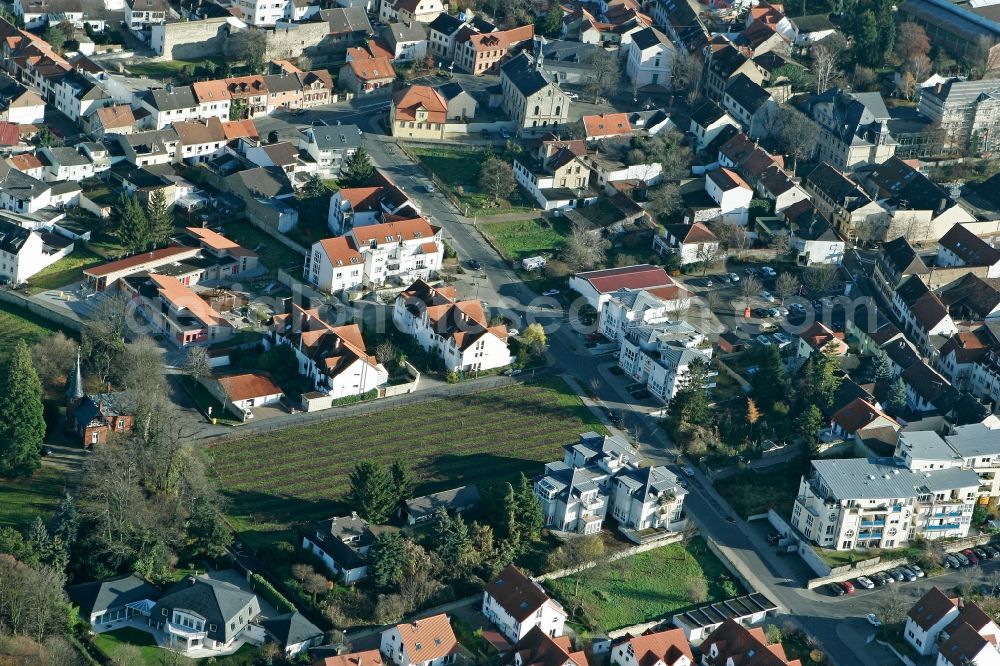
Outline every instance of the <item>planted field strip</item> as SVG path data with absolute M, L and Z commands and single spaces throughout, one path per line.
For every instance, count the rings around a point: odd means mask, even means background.
M 520 473 L 535 474 L 541 471 L 541 463 L 561 458 L 561 447 L 589 429 L 603 432 L 603 427 L 561 379 L 547 378 L 533 384 L 518 384 L 467 395 L 458 395 L 354 417 L 329 421 L 210 444 L 209 451 L 214 472 L 231 503 L 231 514 L 238 518 L 253 517 L 254 522 L 281 525 L 314 519 L 350 510 L 341 502 L 349 486 L 348 475 L 355 464 L 366 459 L 388 464 L 398 459 L 407 464 L 415 477 L 417 495 L 474 482 L 483 483 L 512 479 Z

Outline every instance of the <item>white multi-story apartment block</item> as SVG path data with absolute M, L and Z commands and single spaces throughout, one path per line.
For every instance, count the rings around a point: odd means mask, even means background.
M 700 361 L 708 365 L 709 389 L 715 385 L 711 378 L 718 374 L 711 367 L 712 347 L 704 335 L 685 322 L 667 322 L 662 324 L 636 326 L 629 329 L 621 341 L 619 364 L 622 369 L 637 381 L 645 384 L 652 395 L 664 403 L 669 403 L 683 386 L 692 363 Z
M 43 237 L 40 233 L 22 227 L 6 220 L 0 220 L 0 276 L 12 284 L 20 284 L 53 263 L 72 252 L 74 248 L 73 242 L 55 234 L 47 234 Z
M 270 334 L 264 341 L 268 346 L 284 344 L 288 345 L 295 351 L 298 362 L 299 374 L 306 376 L 312 381 L 314 390 L 324 393 L 335 399 L 364 394 L 386 384 L 388 380 L 388 372 L 375 356 L 368 353 L 360 328 L 355 323 L 335 327 L 323 320 L 317 310 L 307 310 L 293 304 L 291 312 L 274 316 Z
M 497 626 L 506 638 L 515 644 L 525 637 L 536 626 L 549 637 L 557 637 L 562 635 L 567 614 L 559 603 L 548 596 L 541 586 L 523 573 L 513 565 L 508 565 L 486 587 L 483 596 L 482 614 Z
M 677 311 L 677 300 L 667 301 L 645 290 L 629 290 L 623 288 L 612 294 L 612 298 L 606 303 L 599 319 L 598 331 L 611 341 L 620 341 L 633 326 L 659 324 L 668 321 L 670 312 Z
M 456 290 L 452 287 L 433 288 L 422 280 L 417 280 L 397 297 L 393 310 L 393 322 L 399 330 L 413 337 L 424 350 L 433 352 L 441 357 L 448 371 L 484 371 L 507 366 L 512 361 L 507 341 L 509 332 L 503 324 L 490 326 L 481 302 L 476 300 L 458 301 Z
M 432 226 L 422 217 L 352 228 L 345 236 L 315 242 L 304 268 L 305 279 L 321 290 L 330 293 L 355 290 L 364 286 L 381 285 L 393 282 L 404 283 L 417 279 L 429 279 L 440 268 L 443 257 L 443 247 L 440 228 Z
M 792 513 L 791 524 L 808 539 L 819 546 L 836 550 L 851 550 L 857 548 L 890 548 L 904 546 L 915 538 L 935 539 L 967 536 L 980 482 L 975 471 L 952 467 L 922 471 L 913 471 L 890 460 L 859 459 L 813 460 L 811 474 L 802 477 Z
M 910 469 L 921 471 L 949 468 L 960 468 L 974 471 L 979 475 L 980 483 L 977 494 L 981 498 L 990 498 L 994 504 L 1000 496 L 1000 422 L 997 417 L 989 417 L 982 422 L 953 427 L 949 434 L 942 435 L 934 431 L 901 431 L 893 456 Z
M 686 493 L 675 476 L 665 467 L 641 468 L 639 457 L 631 446 L 619 439 L 590 432 L 581 435 L 579 441 L 565 446 L 563 460 L 546 464 L 544 474 L 535 481 L 534 490 L 541 504 L 545 525 L 559 531 L 592 534 L 599 532 L 607 515 L 615 518 L 621 531 L 630 538 L 641 541 L 637 531 L 649 529 L 659 532 L 679 529 L 683 526 L 682 517 L 683 500 Z

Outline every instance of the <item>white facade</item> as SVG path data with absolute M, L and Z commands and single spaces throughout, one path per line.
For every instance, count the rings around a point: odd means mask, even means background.
M 811 240 L 798 237 L 793 233 L 791 237 L 791 245 L 797 251 L 800 264 L 809 265 L 821 264 L 838 265 L 842 263 L 846 246 L 844 240 L 829 240 L 825 239 Z
M 723 169 L 711 172 L 706 176 L 705 185 L 705 190 L 712 199 L 719 205 L 722 212 L 721 218 L 723 222 L 747 225 L 750 203 L 753 197 L 753 192 L 738 176 L 734 179 L 735 173 Z M 716 173 L 722 170 L 722 174 Z
M 20 284 L 73 251 L 74 247 L 73 243 L 69 243 L 66 247 L 58 248 L 47 246 L 40 235 L 34 231 L 20 230 L 16 233 L 24 235 L 23 243 L 17 248 L 11 246 L 6 243 L 0 243 L 0 275 L 9 279 L 12 284 Z M 0 230 L 15 226 L 5 222 L 0 224 Z
M 626 74 L 633 85 L 640 88 L 649 85 L 658 85 L 668 89 L 671 88 L 672 69 L 676 53 L 675 49 L 668 39 L 664 39 L 648 45 L 644 48 L 634 39 L 628 44 L 627 55 Z M 645 30 L 654 31 L 653 27 Z
M 302 544 L 302 548 L 311 552 L 315 556 L 320 559 L 331 573 L 341 578 L 345 584 L 350 584 L 358 582 L 367 576 L 367 564 L 348 568 L 342 566 L 337 562 L 327 553 L 311 540 L 307 536 L 303 536 Z
M 238 0 L 237 5 L 241 10 L 243 19 L 248 23 L 257 27 L 273 27 L 277 21 L 287 18 L 291 18 L 291 7 L 293 3 L 288 0 Z
M 922 656 L 928 656 L 934 654 L 937 649 L 937 640 L 942 630 L 958 616 L 959 612 L 958 607 L 953 607 L 925 629 L 911 617 L 907 617 L 903 633 L 905 640 Z
M 484 616 L 500 629 L 501 633 L 512 643 L 516 643 L 527 635 L 533 628 L 537 627 L 548 636 L 553 637 L 562 636 L 567 615 L 561 605 L 546 596 L 545 600 L 535 608 L 521 608 L 519 604 L 522 600 L 520 596 L 512 597 L 512 601 L 519 603 L 517 608 L 505 607 L 498 599 L 491 595 L 490 590 L 495 586 L 509 587 L 513 586 L 522 587 L 539 585 L 512 566 L 506 568 L 493 583 L 484 590 L 481 611 Z M 526 590 L 525 599 L 535 597 Z M 519 619 L 513 613 L 526 617 Z
M 647 387 L 651 394 L 664 403 L 669 403 L 684 384 L 691 363 L 698 359 L 711 365 L 712 347 L 703 334 L 684 322 L 669 322 L 661 325 L 633 327 L 621 340 L 619 366 L 633 378 Z M 718 374 L 715 370 L 709 370 L 709 378 Z M 714 382 L 710 380 L 708 388 L 714 387 Z
M 677 311 L 681 304 L 676 301 L 664 301 L 643 290 L 634 291 L 622 289 L 614 293 L 599 314 L 598 331 L 611 341 L 617 342 L 621 340 L 629 329 L 638 325 L 648 325 L 666 322 L 671 312 Z

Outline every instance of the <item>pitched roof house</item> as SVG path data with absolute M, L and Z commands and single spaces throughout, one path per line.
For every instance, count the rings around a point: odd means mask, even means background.
M 182 652 L 193 649 L 202 650 L 227 650 L 246 633 L 252 633 L 251 624 L 261 612 L 260 603 L 256 596 L 229 583 L 202 576 L 192 576 L 176 584 L 160 597 L 150 612 L 150 623 L 166 634 L 169 645 Z
M 716 630 L 711 633 L 699 647 L 702 654 L 702 665 L 707 666 L 728 666 L 738 664 L 746 666 L 801 666 L 800 660 L 788 658 L 781 643 L 769 643 L 762 627 L 748 628 L 728 618 Z
M 449 615 L 439 614 L 405 623 L 401 623 L 382 632 L 381 639 L 381 652 L 397 666 L 442 666 L 453 662 L 460 647 L 451 625 Z
M 448 103 L 437 89 L 422 85 L 415 85 L 400 90 L 393 94 L 389 116 L 392 136 L 440 139 L 444 138 L 448 109 Z
M 513 565 L 509 565 L 489 583 L 484 591 L 482 610 L 483 615 L 495 624 L 509 641 L 516 643 L 526 636 L 536 626 L 549 636 L 553 637 L 562 635 L 567 614 L 559 603 L 551 599 L 540 586 Z
M 588 666 L 588 659 L 585 651 L 572 652 L 572 644 L 569 636 L 551 637 L 539 628 L 535 627 L 502 656 L 502 662 L 504 666 Z
M 616 666 L 678 666 L 693 666 L 695 662 L 690 644 L 681 628 L 672 628 L 648 633 L 635 637 L 626 635 L 622 641 L 612 646 L 611 655 L 611 665 Z
M 335 517 L 318 522 L 301 531 L 301 545 L 322 561 L 333 574 L 340 576 L 345 584 L 353 584 L 365 578 L 368 572 L 368 553 L 375 540 L 375 536 L 367 521 L 352 512 L 351 516 Z

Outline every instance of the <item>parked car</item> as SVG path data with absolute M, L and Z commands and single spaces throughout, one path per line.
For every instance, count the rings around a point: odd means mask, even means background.
M 761 318 L 766 318 L 770 317 L 768 308 L 758 307 L 760 308 L 755 308 L 750 312 L 754 317 Z
M 553 297 L 559 295 L 560 291 L 557 289 L 551 289 L 543 292 L 542 295 L 548 297 Z
M 749 276 L 756 276 L 758 272 L 756 268 L 754 268 L 750 267 L 745 270 L 745 274 Z
M 482 270 L 482 266 L 480 262 L 474 259 L 469 259 L 467 262 L 468 267 L 473 270 L 477 271 Z
M 957 559 L 950 555 L 945 555 L 942 559 L 942 566 L 946 569 L 951 569 L 958 568 L 961 566 Z
M 970 566 L 971 562 L 965 554 L 961 552 L 952 553 L 952 557 L 958 560 L 959 564 L 963 567 Z
M 517 336 L 521 333 L 520 332 L 517 328 L 508 328 L 508 335 L 513 336 Z
M 573 100 L 577 100 L 579 99 L 579 95 L 577 93 L 573 92 L 570 91 L 565 93 L 568 99 Z
M 688 465 L 684 465 L 681 469 L 684 474 L 689 477 L 694 477 L 695 473 L 694 469 Z
M 882 623 L 877 616 L 873 613 L 868 613 L 866 616 L 867 621 L 874 627 L 878 628 L 882 627 Z
M 503 139 L 509 139 L 511 138 L 511 134 L 509 130 L 505 128 L 501 128 L 500 130 L 500 134 Z
M 778 331 L 778 326 L 771 322 L 762 322 L 758 327 L 759 333 L 770 333 Z
M 796 314 L 803 315 L 806 313 L 806 309 L 804 305 L 800 303 L 794 303 L 789 306 L 789 311 Z
M 734 273 L 729 273 L 728 276 L 730 278 L 731 282 L 736 283 L 740 282 L 740 277 L 737 273 L 733 272 Z
M 991 559 L 995 558 L 1000 556 L 1000 552 L 994 547 L 990 545 L 985 545 L 981 547 L 987 552 L 987 553 Z
M 778 312 L 780 316 L 788 316 L 789 310 L 787 307 L 779 305 L 772 308 Z
M 760 334 L 755 337 L 755 340 L 763 346 L 767 347 L 772 345 L 772 342 L 768 335 L 764 334 Z
M 865 589 L 874 589 L 875 586 L 872 580 L 865 576 L 861 576 L 856 579 L 857 585 Z
M 777 307 L 773 307 L 768 309 L 768 313 L 770 317 L 772 317 L 776 318 L 781 316 L 781 311 L 776 308 Z
M 782 332 L 778 332 L 773 334 L 774 339 L 775 339 L 780 347 L 786 346 L 792 342 L 791 338 L 786 334 Z
M 708 277 L 704 277 L 702 281 L 702 285 L 706 287 L 713 287 L 714 283 L 712 279 Z
M 966 549 L 961 552 L 969 561 L 973 565 L 979 565 L 979 558 L 972 549 Z
M 888 575 L 892 577 L 894 581 L 898 582 L 902 582 L 905 578 L 903 574 L 897 569 L 892 569 L 885 572 Z
M 989 555 L 986 552 L 982 547 L 974 547 L 972 549 L 981 562 L 982 561 L 989 559 Z
M 925 577 L 925 574 L 921 567 L 915 564 L 908 564 L 907 567 L 909 569 L 919 578 Z
M 901 566 L 896 569 L 903 577 L 906 581 L 911 582 L 916 580 L 917 578 L 916 574 L 904 566 Z
M 842 587 L 837 583 L 830 583 L 827 587 L 828 593 L 836 597 L 842 596 L 846 593 L 843 587 Z
M 429 183 L 424 186 L 425 193 L 433 194 L 437 191 L 434 185 L 430 183 Z
M 774 269 L 768 266 L 765 266 L 760 269 L 761 274 L 766 278 L 776 277 L 777 273 Z
M 838 584 L 844 589 L 845 593 L 850 594 L 854 593 L 855 589 L 853 584 L 849 581 L 844 581 Z
M 872 580 L 876 587 L 881 587 L 886 585 L 887 583 L 886 577 L 880 573 L 875 573 L 870 576 L 871 581 Z
M 775 298 L 770 292 L 765 290 L 760 292 L 759 297 L 762 300 L 766 302 L 771 303 L 775 302 Z

